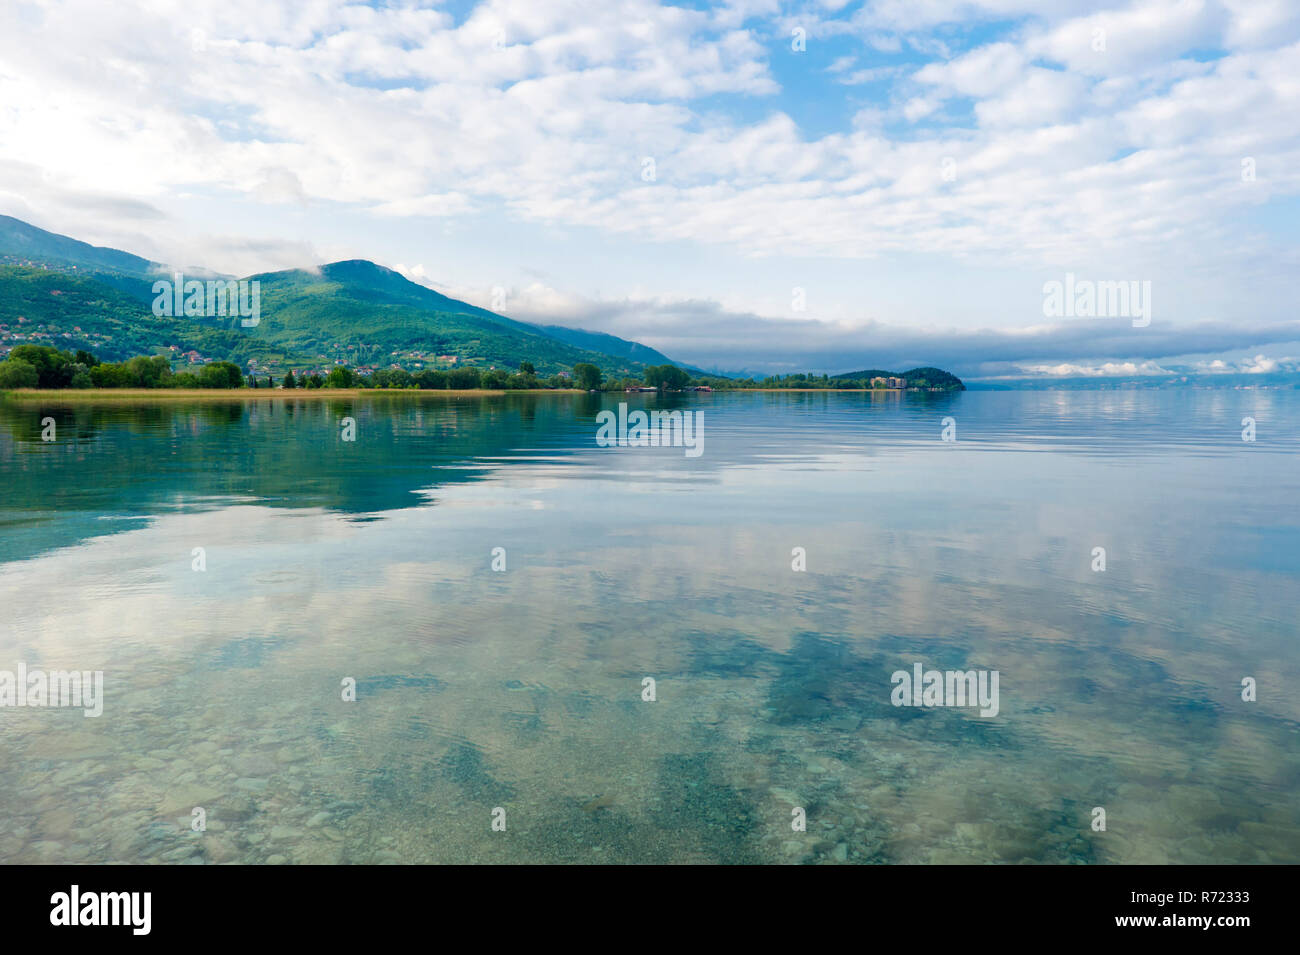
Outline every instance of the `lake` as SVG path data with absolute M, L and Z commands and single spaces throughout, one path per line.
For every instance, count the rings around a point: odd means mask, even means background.
M 103 672 L 102 715 L 74 706 L 0 706 L 0 862 L 177 863 L 1300 863 L 1300 659 L 1296 647 L 1300 600 L 1300 391 L 841 393 L 391 395 L 309 400 L 0 402 L 0 670 Z M 599 412 L 629 408 L 697 412 L 702 448 L 597 446 Z M 968 705 L 897 705 L 895 674 L 932 670 L 998 674 L 996 714 Z

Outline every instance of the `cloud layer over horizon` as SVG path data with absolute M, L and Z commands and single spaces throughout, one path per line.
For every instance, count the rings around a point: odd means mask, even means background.
M 1145 328 L 1134 328 L 1131 319 L 1070 319 L 1014 328 L 907 327 L 878 322 L 844 324 L 808 319 L 780 319 L 728 311 L 711 301 L 578 301 L 536 285 L 512 292 L 503 311 L 520 320 L 588 329 L 637 340 L 677 359 L 709 370 L 746 373 L 845 372 L 870 368 L 900 369 L 927 365 L 945 368 L 963 377 L 1122 376 L 1176 374 L 1158 364 L 1161 359 L 1178 359 L 1204 373 L 1296 370 L 1296 360 L 1250 355 L 1229 361 L 1197 360 L 1197 357 L 1300 342 L 1300 321 L 1250 323 L 1215 321 L 1176 324 L 1156 322 Z M 473 290 L 439 287 L 440 291 L 489 308 L 490 298 Z

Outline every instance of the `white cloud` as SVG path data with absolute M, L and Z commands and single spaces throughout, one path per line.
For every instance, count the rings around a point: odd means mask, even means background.
M 969 377 L 1082 377 L 1167 376 L 1181 373 L 1166 359 L 1225 352 L 1255 345 L 1300 342 L 1300 322 L 1237 324 L 1208 322 L 1134 330 L 1129 320 L 1064 321 L 1017 328 L 959 329 L 936 324 L 918 328 L 877 320 L 835 321 L 796 315 L 775 317 L 733 308 L 713 299 L 672 297 L 641 294 L 618 297 L 583 296 L 536 281 L 504 289 L 504 312 L 519 320 L 599 331 L 640 342 L 683 362 L 710 369 L 760 374 L 805 371 L 837 373 L 871 367 L 897 368 L 936 365 Z M 450 297 L 491 309 L 498 289 L 432 281 L 422 266 L 398 266 L 398 271 Z M 1196 370 L 1253 371 L 1296 370 L 1292 359 L 1270 359 L 1261 354 L 1251 360 L 1226 364 L 1221 359 L 1197 361 Z
M 1104 362 L 1096 364 L 1074 363 L 1061 363 L 1049 365 L 1029 364 L 1022 366 L 1022 370 L 1029 375 L 1039 375 L 1049 377 L 1099 377 L 1165 376 L 1175 374 L 1155 362 L 1149 361 L 1138 362 L 1129 361 L 1125 362 Z
M 1269 374 L 1281 372 L 1300 372 L 1300 359 L 1292 357 L 1271 357 L 1261 354 L 1255 356 L 1241 359 L 1218 359 L 1198 361 L 1192 367 L 1198 372 L 1208 374 Z
M 946 63 L 929 64 L 916 72 L 915 79 L 919 82 L 937 87 L 952 95 L 981 98 L 1000 93 L 1020 81 L 1026 66 L 1026 55 L 1013 43 L 999 42 L 981 47 Z
M 1123 9 L 1102 11 L 1068 20 L 1029 42 L 1026 48 L 1033 53 L 1060 63 L 1077 72 L 1098 75 L 1140 72 L 1189 51 L 1217 45 L 1227 25 L 1228 16 L 1222 5 L 1211 0 L 1140 0 Z
M 442 217 L 461 215 L 469 212 L 473 207 L 472 201 L 465 195 L 454 192 L 432 195 L 428 195 L 382 203 L 375 206 L 373 212 L 385 216 L 409 216 Z
M 655 243 L 688 243 L 734 256 L 845 261 L 907 254 L 1086 270 L 1097 256 L 1125 262 L 1177 261 L 1189 267 L 1281 271 L 1296 264 L 1284 245 L 1241 222 L 1261 202 L 1300 195 L 1300 88 L 1293 79 L 1300 52 L 1295 9 L 1265 0 L 1134 0 L 1097 13 L 1084 1 L 1046 4 L 1024 0 L 921 0 L 812 4 L 804 11 L 810 37 L 838 37 L 860 45 L 814 72 L 848 98 L 841 128 L 812 132 L 779 89 L 772 57 L 792 55 L 775 1 L 733 2 L 710 12 L 640 0 L 487 0 L 458 23 L 449 12 L 399 4 L 125 1 L 109 9 L 88 0 L 19 1 L 0 8 L 0 205 L 66 231 L 171 258 L 198 248 L 183 228 L 155 231 L 145 216 L 182 218 L 185 195 L 288 217 L 302 209 L 345 207 L 387 229 L 404 220 L 498 217 L 543 228 L 588 230 L 613 251 Z M 213 236 L 208 248 L 232 256 L 211 265 L 233 271 L 258 246 Z M 274 258 L 315 246 L 306 224 L 283 239 L 260 238 Z M 913 69 L 889 59 L 904 48 L 943 55 L 952 44 L 960 53 Z M 862 103 L 865 82 L 891 81 L 886 99 Z M 1257 157 L 1259 179 L 1242 183 L 1240 161 Z M 1091 46 L 1097 29 L 1106 33 L 1103 53 Z M 654 181 L 642 177 L 646 157 L 654 159 Z M 944 178 L 944 158 L 954 159 L 955 178 Z
M 1246 363 L 1242 370 L 1248 373 L 1255 374 L 1264 374 L 1278 371 L 1280 366 L 1279 361 L 1275 359 L 1267 358 L 1263 355 L 1257 355 L 1250 362 Z
M 994 127 L 1017 126 L 1027 127 L 1050 125 L 1068 120 L 1079 104 L 1085 91 L 1084 81 L 1079 76 L 1052 70 L 1033 68 L 1026 70 L 1020 82 L 996 98 L 979 103 L 975 110 L 982 124 Z

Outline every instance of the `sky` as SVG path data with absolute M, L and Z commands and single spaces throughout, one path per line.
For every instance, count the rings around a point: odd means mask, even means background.
M 1300 5 L 1292 0 L 831 0 L 664 4 L 643 0 L 497 0 L 439 3 L 230 0 L 8 0 L 0 6 L 0 211 L 47 229 L 168 263 L 243 275 L 365 257 L 448 294 L 522 320 L 610 331 L 706 369 L 771 373 L 939 365 L 965 377 L 1154 375 L 1201 371 L 1300 371 L 1300 321 L 1295 310 L 1300 243 Z M 1052 312 L 1048 288 L 1135 282 L 1147 313 L 1101 308 Z

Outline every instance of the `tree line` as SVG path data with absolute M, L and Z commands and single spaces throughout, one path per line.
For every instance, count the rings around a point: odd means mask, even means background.
M 640 376 L 607 377 L 592 363 L 576 363 L 571 377 L 558 374 L 542 379 L 531 362 L 523 361 L 515 371 L 469 367 L 419 370 L 380 369 L 365 377 L 345 366 L 336 366 L 325 375 L 315 373 L 296 376 L 290 370 L 277 381 L 274 376 L 245 375 L 240 366 L 228 361 L 211 362 L 190 370 L 174 371 L 166 355 L 137 356 L 121 362 L 103 362 L 85 350 L 66 351 L 50 346 L 22 345 L 14 347 L 5 361 L 0 361 L 0 391 L 20 389 L 163 389 L 208 389 L 269 388 L 300 389 L 498 390 L 579 389 L 587 391 L 617 391 L 648 386 L 661 391 L 676 391 L 689 387 L 706 386 L 715 390 L 771 389 L 872 389 L 871 379 L 799 373 L 755 379 L 732 379 L 714 376 L 696 376 L 672 364 L 645 367 Z M 935 368 L 922 368 L 903 373 L 909 387 L 959 390 L 964 387 L 956 377 Z
M 139 356 L 117 363 L 103 362 L 87 351 L 70 352 L 47 346 L 21 345 L 13 348 L 4 362 L 0 362 L 0 390 L 27 388 L 51 389 L 126 388 L 198 388 L 221 389 L 242 387 L 243 374 L 238 365 L 225 361 L 213 362 L 200 367 L 196 372 L 173 372 L 169 359 L 164 356 Z

